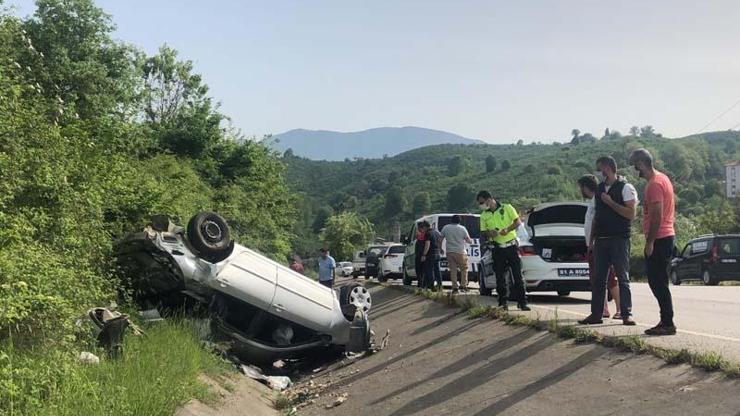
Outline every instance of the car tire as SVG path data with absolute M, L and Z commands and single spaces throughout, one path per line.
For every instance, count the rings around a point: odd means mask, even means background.
M 676 270 L 672 271 L 670 276 L 671 278 L 671 282 L 673 285 L 678 286 L 681 284 L 681 280 L 678 278 L 677 274 Z
M 705 270 L 702 275 L 702 280 L 705 285 L 710 286 L 714 286 L 718 285 L 719 282 L 711 276 L 710 272 L 707 270 Z
M 558 296 L 563 297 L 569 296 L 571 293 L 571 291 L 565 290 L 558 290 L 557 292 Z
M 346 305 L 353 305 L 357 308 L 361 308 L 363 312 L 368 313 L 372 305 L 372 299 L 370 293 L 363 285 L 356 283 L 350 283 L 352 284 L 345 285 L 340 288 L 340 304 L 343 308 L 342 309 L 344 312 Z M 345 318 L 351 321 L 354 317 L 354 312 L 350 315 L 349 313 L 345 313 Z
M 220 216 L 214 213 L 208 212 L 201 212 L 192 217 L 189 222 L 187 228 L 187 234 L 188 240 L 192 246 L 202 258 L 210 262 L 215 263 L 223 260 L 229 257 L 233 251 L 234 247 L 234 243 L 231 238 L 230 229 L 225 220 Z
M 478 278 L 479 292 L 481 296 L 492 296 L 493 290 L 485 286 L 485 277 L 483 274 L 482 268 L 480 269 L 478 273 Z

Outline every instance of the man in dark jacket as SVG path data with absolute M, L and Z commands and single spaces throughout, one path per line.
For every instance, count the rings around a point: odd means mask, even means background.
M 629 278 L 630 238 L 632 220 L 636 217 L 637 193 L 633 185 L 629 184 L 623 177 L 617 175 L 617 163 L 612 157 L 605 156 L 597 160 L 597 173 L 602 179 L 595 197 L 596 209 L 590 240 L 595 254 L 596 275 L 592 289 L 591 312 L 590 316 L 580 321 L 581 324 L 602 324 L 602 315 L 608 275 L 610 267 L 613 267 L 619 283 L 621 310 L 623 325 L 636 325 L 631 316 L 631 309 L 632 305 Z

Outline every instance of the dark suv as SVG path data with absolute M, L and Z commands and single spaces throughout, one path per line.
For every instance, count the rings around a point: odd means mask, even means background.
M 706 285 L 717 285 L 720 281 L 733 280 L 740 280 L 740 235 L 705 235 L 692 240 L 686 245 L 678 256 L 672 260 L 670 271 L 671 280 L 674 285 L 679 285 L 682 281 L 695 280 L 701 280 Z

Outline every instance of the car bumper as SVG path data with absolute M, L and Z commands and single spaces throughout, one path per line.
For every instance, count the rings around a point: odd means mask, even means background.
M 530 292 L 557 291 L 584 291 L 591 292 L 591 286 L 590 281 L 586 280 L 571 281 L 557 280 L 542 280 L 533 285 L 527 282 L 527 291 Z

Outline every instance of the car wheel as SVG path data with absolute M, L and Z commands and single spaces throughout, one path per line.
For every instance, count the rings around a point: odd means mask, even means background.
M 710 286 L 714 286 L 720 283 L 713 278 L 708 270 L 705 270 L 702 275 L 702 280 L 705 285 Z
M 570 295 L 571 291 L 565 290 L 558 290 L 557 292 L 558 296 L 565 297 Z
M 187 232 L 188 241 L 198 253 L 202 257 L 206 260 L 215 263 L 224 260 L 233 252 L 234 244 L 231 238 L 229 226 L 224 219 L 215 213 L 205 212 L 201 212 L 192 217 L 188 223 Z
M 481 296 L 492 296 L 492 289 L 486 287 L 485 284 L 485 277 L 483 273 L 482 268 L 478 273 L 479 292 Z
M 681 284 L 681 280 L 678 278 L 677 273 L 676 271 L 672 271 L 671 274 L 671 280 L 672 284 L 677 286 Z
M 343 286 L 340 290 L 340 301 L 342 305 L 352 305 L 366 313 L 368 313 L 372 305 L 372 298 L 366 287 L 356 283 Z M 354 317 L 346 317 L 351 320 Z

